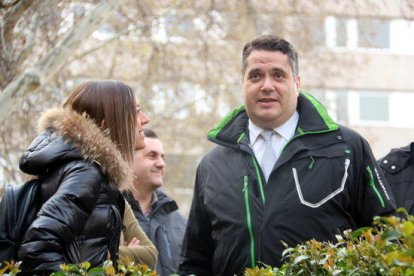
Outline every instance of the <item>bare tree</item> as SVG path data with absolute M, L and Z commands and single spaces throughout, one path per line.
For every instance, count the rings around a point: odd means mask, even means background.
M 93 32 L 103 21 L 107 17 L 108 13 L 122 3 L 122 1 L 112 1 L 107 0 L 100 3 L 89 15 L 82 18 L 62 40 L 48 53 L 33 66 L 22 73 L 5 87 L 0 95 L 0 123 L 4 120 L 13 107 L 24 99 L 30 93 L 34 92 L 47 82 L 53 77 L 56 72 L 63 66 L 70 55 L 76 48 L 80 46 L 81 42 Z M 10 37 L 11 30 L 17 21 L 16 14 L 21 15 L 29 6 L 31 1 L 25 0 L 16 5 L 10 15 L 5 17 L 4 39 L 5 53 L 9 50 L 6 43 L 8 37 Z M 31 40 L 20 53 L 18 59 L 32 46 Z

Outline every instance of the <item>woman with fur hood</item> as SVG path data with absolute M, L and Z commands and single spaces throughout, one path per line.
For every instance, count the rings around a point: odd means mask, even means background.
M 23 273 L 44 274 L 60 270 L 60 264 L 90 262 L 92 267 L 102 265 L 105 260 L 110 259 L 115 263 L 118 257 L 120 235 L 123 228 L 123 217 L 130 217 L 131 208 L 126 205 L 120 190 L 131 187 L 133 178 L 130 166 L 133 160 L 134 149 L 144 147 L 144 139 L 141 127 L 149 122 L 147 115 L 141 111 L 132 88 L 120 82 L 112 81 L 96 81 L 82 84 L 70 95 L 61 108 L 51 109 L 42 114 L 39 124 L 40 133 L 21 157 L 20 168 L 23 172 L 38 177 L 41 182 L 39 200 L 42 206 L 36 218 L 26 233 L 19 251 L 19 258 L 22 262 Z M 139 227 L 138 223 L 128 222 L 126 237 L 134 236 L 140 240 L 139 249 L 142 255 L 142 261 L 151 267 L 155 266 L 157 255 L 156 249 Z

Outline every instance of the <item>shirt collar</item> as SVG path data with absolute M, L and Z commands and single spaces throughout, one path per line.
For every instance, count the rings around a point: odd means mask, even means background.
M 249 136 L 250 140 L 250 144 L 253 145 L 257 142 L 256 141 L 260 134 L 263 130 L 263 129 L 259 127 L 252 122 L 250 118 L 249 117 L 248 124 Z
M 299 118 L 299 114 L 296 110 L 291 117 L 284 123 L 280 126 L 276 128 L 274 128 L 275 131 L 281 135 L 284 139 L 288 141 L 289 140 L 293 137 L 298 123 Z M 256 141 L 261 132 L 265 129 L 261 128 L 253 123 L 249 117 L 248 125 L 250 144 L 253 145 Z
M 155 192 L 152 194 L 150 206 L 145 214 L 141 209 L 141 211 L 146 217 L 149 216 L 156 206 L 156 205 L 158 201 L 158 197 L 156 193 Z M 139 204 L 138 205 L 139 207 Z
M 158 200 L 158 197 L 156 193 L 154 192 L 152 196 L 151 204 L 149 204 L 153 207 L 154 207 Z
M 274 129 L 277 133 L 279 133 L 284 139 L 288 141 L 289 140 L 293 137 L 298 123 L 299 117 L 299 115 L 297 111 L 295 111 L 291 117 L 284 123 L 280 126 Z

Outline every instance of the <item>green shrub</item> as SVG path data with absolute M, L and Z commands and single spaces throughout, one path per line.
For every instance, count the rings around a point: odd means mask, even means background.
M 284 263 L 281 268 L 274 268 L 267 266 L 251 269 L 247 269 L 244 274 L 245 276 L 272 275 L 278 276 L 283 275 L 414 275 L 414 217 L 409 215 L 404 209 L 398 209 L 402 217 L 376 217 L 374 220 L 374 227 L 367 227 L 356 230 L 352 232 L 345 232 L 343 236 L 337 236 L 339 242 L 335 244 L 328 242 L 319 242 L 312 240 L 292 248 L 287 248 L 283 253 Z
M 91 268 L 90 263 L 86 262 L 79 264 L 65 264 L 61 265 L 61 271 L 52 273 L 51 276 L 118 276 L 122 276 L 126 275 L 131 276 L 157 276 L 158 274 L 150 269 L 145 265 L 137 265 L 132 262 L 128 259 L 119 262 L 116 271 L 111 260 L 106 260 L 102 267 Z M 17 275 L 20 271 L 19 267 L 21 262 L 16 262 L 6 262 L 6 266 L 0 270 L 0 276 L 13 276 Z

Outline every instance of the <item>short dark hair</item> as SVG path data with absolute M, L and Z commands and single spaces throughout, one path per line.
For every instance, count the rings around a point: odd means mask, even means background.
M 147 138 L 154 138 L 158 139 L 158 138 L 157 134 L 153 130 L 149 128 L 145 128 L 143 132 L 144 132 L 144 136 Z
M 247 59 L 254 50 L 278 51 L 288 56 L 290 65 L 292 69 L 293 74 L 294 78 L 298 76 L 299 69 L 298 62 L 298 55 L 296 51 L 292 45 L 287 41 L 275 35 L 263 35 L 245 44 L 243 49 L 242 60 L 242 75 L 244 76 L 247 65 Z

